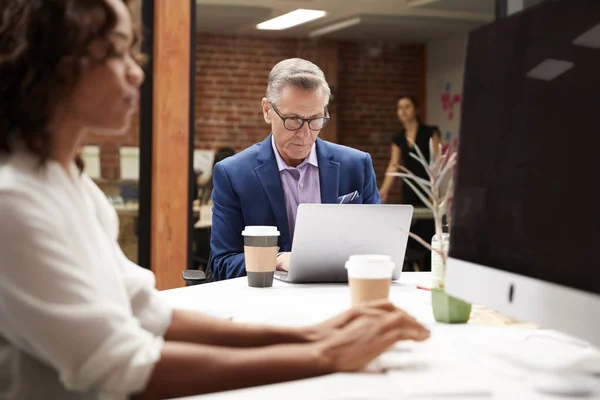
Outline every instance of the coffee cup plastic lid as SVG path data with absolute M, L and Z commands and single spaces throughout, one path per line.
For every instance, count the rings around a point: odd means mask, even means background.
M 387 255 L 367 254 L 362 254 L 358 255 L 352 255 L 349 257 L 349 261 L 354 261 L 373 262 L 377 262 L 375 263 L 382 262 L 392 262 L 392 260 L 391 256 Z
M 392 277 L 395 265 L 390 256 L 384 255 L 351 255 L 345 265 L 345 266 L 348 271 L 348 276 L 352 278 L 367 279 L 383 279 Z
M 243 236 L 279 236 L 280 232 L 278 231 L 276 226 L 246 226 L 244 231 L 242 233 Z

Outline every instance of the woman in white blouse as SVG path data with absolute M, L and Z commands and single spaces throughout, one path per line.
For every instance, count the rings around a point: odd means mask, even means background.
M 173 310 L 157 296 L 152 273 L 129 262 L 117 245 L 118 218 L 103 194 L 77 165 L 77 150 L 88 131 L 117 135 L 126 132 L 138 100 L 138 89 L 143 80 L 143 72 L 135 61 L 132 23 L 126 0 L 5 0 L 0 3 L 0 399 L 39 399 L 154 398 L 175 397 L 284 381 L 343 371 L 359 370 L 395 342 L 402 339 L 425 340 L 430 333 L 407 314 L 384 302 L 349 311 L 317 326 L 297 329 L 236 324 L 188 311 Z

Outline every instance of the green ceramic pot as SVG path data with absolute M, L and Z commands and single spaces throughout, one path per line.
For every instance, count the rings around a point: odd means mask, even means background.
M 443 289 L 436 288 L 432 288 L 431 292 L 432 296 L 432 306 L 435 319 L 437 322 L 448 323 L 465 323 L 469 321 L 471 310 L 471 304 L 447 295 Z

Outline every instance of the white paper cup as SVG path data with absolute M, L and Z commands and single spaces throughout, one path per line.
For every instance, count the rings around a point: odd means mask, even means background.
M 389 292 L 393 273 L 395 265 L 390 256 L 384 255 L 351 255 L 345 266 L 348 272 L 348 279 L 351 292 L 351 300 L 353 305 L 357 305 L 364 302 L 389 298 Z

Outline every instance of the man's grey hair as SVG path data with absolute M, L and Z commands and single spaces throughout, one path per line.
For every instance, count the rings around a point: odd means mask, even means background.
M 300 58 L 293 58 L 281 61 L 273 67 L 269 75 L 266 96 L 267 100 L 274 104 L 278 104 L 280 94 L 284 87 L 293 86 L 309 91 L 313 91 L 319 89 L 323 90 L 325 95 L 325 106 L 329 105 L 329 101 L 331 94 L 331 90 L 326 80 L 324 73 L 318 66 L 311 62 Z

